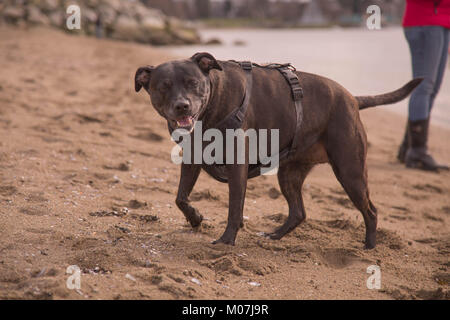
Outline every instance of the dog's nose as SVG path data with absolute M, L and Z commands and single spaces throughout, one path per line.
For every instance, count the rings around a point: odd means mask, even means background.
M 178 113 L 187 111 L 189 108 L 189 104 L 190 103 L 182 101 L 184 102 L 177 102 L 175 105 L 175 109 L 177 113 L 178 111 Z

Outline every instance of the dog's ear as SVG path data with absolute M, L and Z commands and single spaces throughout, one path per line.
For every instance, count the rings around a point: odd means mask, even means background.
M 152 66 L 144 66 L 146 67 L 141 67 L 137 69 L 135 76 L 135 92 L 139 92 L 142 87 L 147 87 L 150 81 L 151 73 L 154 69 L 154 67 Z
M 216 69 L 222 71 L 222 68 L 218 63 L 217 61 L 211 54 L 204 52 L 200 53 L 197 53 L 191 57 L 191 61 L 192 60 L 197 63 L 199 67 L 203 72 L 208 73 L 212 69 Z

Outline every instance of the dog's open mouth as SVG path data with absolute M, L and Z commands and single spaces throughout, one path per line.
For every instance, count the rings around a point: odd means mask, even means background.
M 176 120 L 178 129 L 179 128 L 189 128 L 193 125 L 194 121 L 194 120 L 192 116 L 185 116 Z
M 176 129 L 184 129 L 190 132 L 194 129 L 194 125 L 196 120 L 194 116 L 184 116 L 175 120 L 176 124 Z

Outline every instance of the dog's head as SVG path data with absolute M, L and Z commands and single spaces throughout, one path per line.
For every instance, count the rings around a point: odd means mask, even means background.
M 173 129 L 177 129 L 182 128 L 192 132 L 195 123 L 208 102 L 211 90 L 209 74 L 212 69 L 223 70 L 216 59 L 210 53 L 198 53 L 186 60 L 167 62 L 156 67 L 150 66 L 141 67 L 136 71 L 135 80 L 135 89 L 137 93 L 142 87 L 147 91 L 150 96 L 152 104 L 160 115 L 165 118 Z

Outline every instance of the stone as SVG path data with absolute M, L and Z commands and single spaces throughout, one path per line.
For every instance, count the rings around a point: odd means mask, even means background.
M 50 21 L 48 17 L 43 13 L 42 13 L 38 7 L 34 6 L 28 6 L 27 11 L 28 15 L 27 16 L 27 21 L 31 22 L 33 24 L 46 25 L 50 25 Z
M 65 26 L 65 15 L 61 12 L 63 11 L 56 11 L 49 14 L 48 17 L 49 20 L 51 25 L 55 27 L 61 27 Z
M 200 38 L 197 32 L 193 29 L 186 28 L 184 29 L 181 28 L 177 29 L 171 29 L 170 31 L 172 34 L 174 38 L 174 43 L 177 44 L 195 44 L 200 42 Z
M 57 10 L 59 7 L 59 1 L 57 0 L 40 0 L 42 1 L 38 1 L 37 4 L 41 10 L 43 12 L 48 13 Z
M 7 7 L 3 9 L 2 14 L 4 18 L 7 23 L 16 23 L 20 20 L 25 17 L 25 11 L 23 7 L 7 6 Z
M 146 29 L 164 29 L 165 27 L 165 20 L 160 17 L 156 16 L 147 16 L 143 18 L 141 22 L 142 27 Z
M 100 5 L 98 9 L 98 13 L 100 14 L 102 24 L 105 26 L 112 26 L 117 16 L 117 12 L 116 11 L 112 6 L 104 5 Z
M 86 8 L 82 8 L 81 11 L 81 16 L 82 20 L 90 24 L 95 24 L 97 20 L 97 13 L 92 9 Z
M 81 9 L 81 30 L 71 30 L 70 33 L 91 35 L 100 34 L 104 37 L 127 41 L 132 41 L 157 45 L 180 44 L 189 44 L 200 43 L 199 35 L 193 26 L 186 22 L 164 15 L 160 10 L 148 7 L 139 1 L 117 0 L 78 0 L 74 2 L 79 5 Z M 66 9 L 70 5 L 75 3 L 71 0 L 11 0 L 0 4 L 0 23 L 19 25 L 47 25 L 66 30 Z M 101 20 L 102 32 L 97 32 L 96 24 L 99 16 Z
M 113 28 L 112 38 L 120 40 L 136 40 L 139 36 L 139 25 L 137 21 L 127 16 L 120 15 L 114 25 Z

